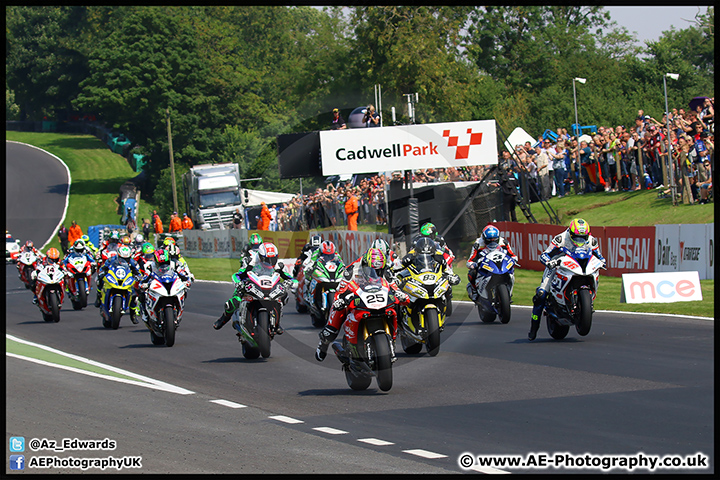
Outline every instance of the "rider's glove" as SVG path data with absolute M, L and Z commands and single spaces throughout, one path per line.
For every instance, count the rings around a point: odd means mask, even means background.
M 149 284 L 147 283 L 140 283 L 139 285 L 139 289 L 144 291 L 148 289 L 149 288 Z
M 460 282 L 460 277 L 457 275 L 453 273 L 448 275 L 448 280 L 451 286 L 452 285 L 458 285 Z
M 397 300 L 398 300 L 400 304 L 405 304 L 409 303 L 409 296 L 405 293 L 399 290 L 395 292 L 395 296 Z
M 557 259 L 553 259 L 547 262 L 546 267 L 549 268 L 553 269 L 558 267 L 561 263 L 561 259 L 559 258 L 555 258 Z
M 469 270 L 476 270 L 478 268 L 478 264 L 476 262 L 472 262 L 469 268 Z
M 347 305 L 345 298 L 341 297 L 340 297 L 334 301 L 333 305 L 332 305 L 335 310 L 340 310 L 346 307 Z

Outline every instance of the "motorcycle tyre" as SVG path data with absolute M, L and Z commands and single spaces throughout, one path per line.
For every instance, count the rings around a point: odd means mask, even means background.
M 420 353 L 422 349 L 422 343 L 411 343 L 415 341 L 408 338 L 404 335 L 400 335 L 402 348 L 408 354 L 414 355 Z
M 381 391 L 388 391 L 391 389 L 393 380 L 391 353 L 388 337 L 386 334 L 378 334 L 371 337 L 372 347 L 371 349 L 375 357 L 375 370 L 378 387 Z
M 123 300 L 120 296 L 116 296 L 112 298 L 112 316 L 110 324 L 112 329 L 118 329 L 119 327 L 120 320 L 122 316 L 122 304 Z
M 171 305 L 166 305 L 163 312 L 164 318 L 164 342 L 167 347 L 172 347 L 175 342 L 175 311 Z
M 311 315 L 311 320 L 313 327 L 317 328 L 321 328 L 325 326 L 326 323 L 324 318 L 320 318 L 312 314 Z
M 585 336 L 590 332 L 592 324 L 592 299 L 590 291 L 582 288 L 578 293 L 579 297 L 579 303 L 580 309 L 579 322 L 576 326 L 577 333 L 581 336 Z
M 260 353 L 263 358 L 269 358 L 271 351 L 269 328 L 269 313 L 266 311 L 261 311 L 257 313 L 256 324 L 255 341 L 257 342 Z
M 438 312 L 436 309 L 430 308 L 425 311 L 425 324 L 428 334 L 426 341 L 426 347 L 427 353 L 431 356 L 435 356 L 438 354 L 440 347 L 440 334 Z
M 48 292 L 47 300 L 48 308 L 49 306 L 51 320 L 56 323 L 60 321 L 60 304 L 58 296 L 54 291 Z
M 31 267 L 24 267 L 25 269 L 25 278 L 29 279 L 31 278 L 30 276 L 32 271 Z M 26 289 L 30 289 L 32 286 L 32 282 L 28 282 L 24 284 Z
M 344 366 L 343 369 L 345 372 L 346 380 L 349 387 L 353 390 L 357 391 L 361 391 L 366 390 L 370 385 L 373 377 L 362 375 L 358 375 L 354 374 L 348 366 Z
M 446 301 L 445 316 L 447 317 L 451 316 L 453 311 L 452 297 L 452 293 L 451 286 L 446 294 Z
M 242 343 L 242 351 L 244 358 L 251 360 L 254 360 L 260 357 L 260 351 L 258 348 L 249 346 L 244 343 Z
M 152 344 L 157 346 L 161 345 L 165 345 L 165 338 L 161 336 L 157 336 L 151 329 L 150 331 L 150 336 Z
M 296 309 L 298 313 L 307 313 L 308 309 L 307 305 L 301 304 L 296 301 Z
M 479 317 L 483 323 L 491 323 L 495 322 L 496 314 L 492 312 L 486 312 L 479 304 L 477 307 Z
M 569 325 L 560 325 L 553 319 L 548 315 L 546 318 L 547 328 L 548 332 L 552 338 L 556 340 L 560 340 L 564 339 L 567 335 L 569 331 Z
M 85 278 L 77 281 L 78 292 L 80 307 L 81 308 L 87 307 L 87 287 Z
M 507 285 L 502 284 L 497 287 L 496 291 L 499 301 L 499 314 L 500 320 L 502 324 L 506 324 L 510 321 L 511 315 L 511 311 L 510 296 Z

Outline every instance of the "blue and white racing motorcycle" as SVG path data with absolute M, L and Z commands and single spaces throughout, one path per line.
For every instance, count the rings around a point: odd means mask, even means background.
M 491 323 L 499 316 L 501 323 L 506 324 L 511 320 L 511 301 L 514 282 L 514 268 L 516 264 L 512 257 L 501 247 L 497 243 L 488 245 L 479 258 L 477 264 L 477 274 L 475 278 L 475 288 L 477 295 L 473 294 L 468 283 L 468 290 L 470 297 L 477 306 L 479 315 L 482 322 Z

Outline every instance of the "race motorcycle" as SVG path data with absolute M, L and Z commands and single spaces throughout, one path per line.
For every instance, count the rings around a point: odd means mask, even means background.
M 443 274 L 443 269 L 441 264 L 434 260 L 433 256 L 428 254 L 418 254 L 407 268 L 398 272 L 397 279 L 399 286 L 410 298 L 410 303 L 402 308 L 402 315 L 400 319 L 400 336 L 403 349 L 408 354 L 419 354 L 424 343 L 428 353 L 432 357 L 439 353 L 440 341 L 440 334 L 444 327 L 447 303 L 447 292 L 450 288 L 447 276 Z
M 491 323 L 499 316 L 501 323 L 506 324 L 511 320 L 511 301 L 514 284 L 514 274 L 515 262 L 501 246 L 490 244 L 482 253 L 477 263 L 477 274 L 475 280 L 476 296 L 472 291 L 469 283 L 467 289 L 471 299 L 477 306 L 479 316 L 482 322 Z
M 305 283 L 304 273 L 303 269 L 300 269 L 296 277 L 293 281 L 292 291 L 295 295 L 295 301 L 296 309 L 298 313 L 307 313 L 309 308 L 304 299 Z
M 270 267 L 259 264 L 247 273 L 248 277 L 244 280 L 240 280 L 235 273 L 232 277 L 236 284 L 243 281 L 244 293 L 244 306 L 234 312 L 232 324 L 242 345 L 243 356 L 247 359 L 257 359 L 261 354 L 264 359 L 271 355 L 271 341 L 274 337 L 277 325 L 282 314 L 282 308 L 287 299 L 287 288 L 279 273 Z
M 66 268 L 68 276 L 67 289 L 69 297 L 75 310 L 79 310 L 87 306 L 87 298 L 91 288 L 92 268 L 92 264 L 85 255 L 76 255 L 70 257 L 66 264 Z
M 342 340 L 335 340 L 332 344 L 333 349 L 342 366 L 349 387 L 354 390 L 366 390 L 371 383 L 372 378 L 376 376 L 378 388 L 383 391 L 391 390 L 393 381 L 392 364 L 396 359 L 394 349 L 394 342 L 397 332 L 397 322 L 396 307 L 398 303 L 387 281 L 376 273 L 373 268 L 356 266 L 357 272 L 354 280 L 348 285 L 353 297 L 348 307 L 349 313 L 344 322 L 344 334 Z
M 38 302 L 37 304 L 46 322 L 60 322 L 60 311 L 64 297 L 64 285 L 65 273 L 58 265 L 50 264 L 39 267 L 37 274 L 34 287 Z
M 118 329 L 122 315 L 128 313 L 134 318 L 135 314 L 131 307 L 132 293 L 132 288 L 135 281 L 132 271 L 129 267 L 115 264 L 111 266 L 105 276 L 102 293 L 100 311 L 104 328 Z
M 165 345 L 171 348 L 175 342 L 175 333 L 182 319 L 188 285 L 182 281 L 173 268 L 168 265 L 161 265 L 153 272 L 145 296 L 145 303 L 141 309 L 143 321 L 150 332 L 151 342 L 155 345 Z
M 578 334 L 583 337 L 589 333 L 592 325 L 593 304 L 598 289 L 599 270 L 604 267 L 603 262 L 593 255 L 591 250 L 585 246 L 571 250 L 563 248 L 563 255 L 556 257 L 560 262 L 556 268 L 551 282 L 544 311 L 546 318 L 548 331 L 552 338 L 558 340 L 565 338 L 571 325 L 575 325 Z
M 338 285 L 345 270 L 344 264 L 341 260 L 338 262 L 321 255 L 316 262 L 309 278 L 310 282 L 306 286 L 307 291 L 305 304 L 308 305 L 311 317 L 312 325 L 317 328 L 321 328 L 327 323 L 330 311 Z
M 39 258 L 34 252 L 30 251 L 28 252 L 22 252 L 19 257 L 16 265 L 18 270 L 20 280 L 22 281 L 26 289 L 34 289 L 35 280 L 32 279 L 32 274 L 36 269 Z

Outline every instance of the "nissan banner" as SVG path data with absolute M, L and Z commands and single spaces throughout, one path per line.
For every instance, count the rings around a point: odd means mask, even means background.
M 411 170 L 429 168 L 463 167 L 479 165 L 495 165 L 498 161 L 495 119 L 474 121 L 428 124 L 324 131 L 320 131 L 320 146 L 322 161 L 322 172 L 323 176 L 348 174 L 382 172 L 393 170 Z

